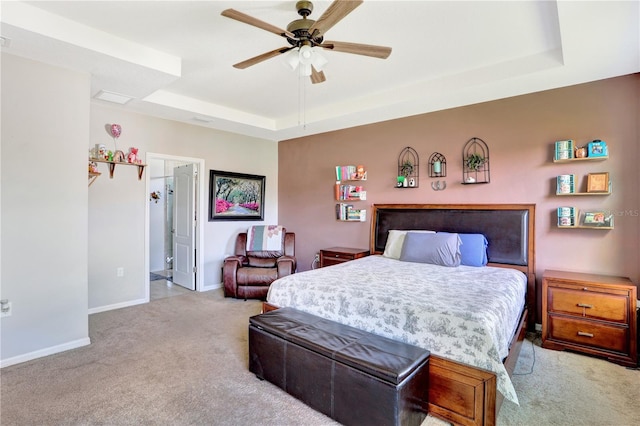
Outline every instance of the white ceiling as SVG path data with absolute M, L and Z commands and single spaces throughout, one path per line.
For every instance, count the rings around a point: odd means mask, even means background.
M 394 49 L 387 60 L 324 50 L 329 62 L 325 67 L 326 82 L 312 85 L 307 78 L 299 79 L 278 56 L 243 70 L 233 68 L 232 64 L 287 45 L 285 38 L 219 15 L 223 9 L 233 8 L 281 28 L 298 17 L 294 1 L 4 1 L 0 2 L 1 35 L 9 40 L 1 51 L 92 74 L 91 94 L 106 90 L 135 97 L 122 109 L 271 140 L 281 140 L 612 77 L 640 72 L 640 1 L 383 1 L 367 0 L 327 32 L 324 39 L 389 46 Z M 318 19 L 331 1 L 315 1 L 311 19 Z

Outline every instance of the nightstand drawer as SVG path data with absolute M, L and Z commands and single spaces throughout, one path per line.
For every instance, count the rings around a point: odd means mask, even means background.
M 629 354 L 629 328 L 588 321 L 589 320 L 579 320 L 574 318 L 550 315 L 548 327 L 548 340 L 556 340 L 571 344 L 571 343 L 595 348 L 599 348 L 624 354 Z
M 365 249 L 350 248 L 344 247 L 331 247 L 333 248 L 323 249 L 320 252 L 320 267 L 330 266 L 364 257 L 369 255 L 369 251 Z
M 340 252 L 328 251 L 323 250 L 323 254 L 326 260 L 334 260 L 339 262 L 342 261 L 349 261 L 354 259 L 355 258 L 353 254 Z
M 618 292 L 619 294 L 604 293 L 548 286 L 548 312 L 553 313 L 563 313 L 570 314 L 582 317 L 592 318 L 625 324 L 629 323 L 628 312 L 629 314 L 629 300 L 628 293 L 624 292 Z

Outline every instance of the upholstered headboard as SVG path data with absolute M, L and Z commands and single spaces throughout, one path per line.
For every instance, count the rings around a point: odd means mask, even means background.
M 488 241 L 488 259 L 490 263 L 528 267 L 533 261 L 533 241 L 534 205 L 416 205 L 392 204 L 388 205 L 376 204 L 373 209 L 371 239 L 371 253 L 380 254 L 384 252 L 388 231 L 393 229 L 402 230 L 427 230 L 463 233 L 483 233 Z

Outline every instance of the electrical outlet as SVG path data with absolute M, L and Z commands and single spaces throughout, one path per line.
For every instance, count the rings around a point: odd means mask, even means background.
M 12 315 L 12 302 L 9 302 L 5 300 L 3 300 L 0 306 L 0 317 L 8 317 Z
M 320 260 L 320 255 L 321 254 L 317 253 L 316 252 L 314 260 L 315 262 L 319 262 Z
M 117 277 L 123 277 L 124 275 L 124 268 L 122 267 L 118 267 L 117 270 Z

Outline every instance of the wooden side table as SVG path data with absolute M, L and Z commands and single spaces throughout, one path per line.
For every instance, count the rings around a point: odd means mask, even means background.
M 548 270 L 544 272 L 542 284 L 542 347 L 559 350 L 571 350 L 604 357 L 613 362 L 628 366 L 636 366 L 638 362 L 637 341 L 637 286 L 627 278 L 611 276 Z
M 338 264 L 367 256 L 370 254 L 369 250 L 359 248 L 337 247 L 332 247 L 320 250 L 320 267 L 324 267 Z

